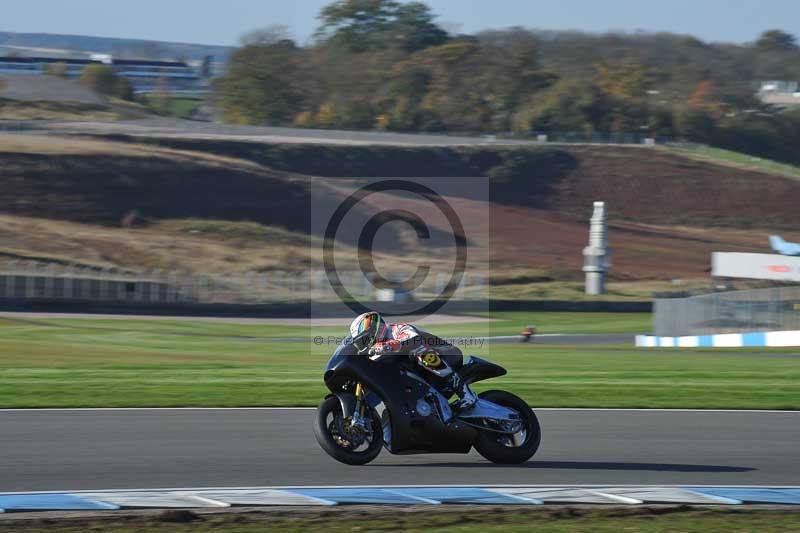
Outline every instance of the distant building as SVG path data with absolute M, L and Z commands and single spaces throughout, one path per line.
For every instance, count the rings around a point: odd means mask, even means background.
M 798 91 L 798 81 L 774 80 L 769 81 L 761 81 L 759 89 L 759 93 L 776 93 L 791 94 Z
M 108 55 L 85 59 L 50 57 L 0 57 L 0 76 L 18 74 L 45 74 L 51 65 L 60 64 L 66 65 L 66 77 L 77 78 L 89 64 L 105 64 L 114 69 L 117 74 L 128 79 L 136 93 L 164 92 L 190 94 L 201 94 L 208 91 L 208 80 L 202 77 L 198 71 L 187 63 L 180 61 L 167 61 L 116 59 Z
M 757 94 L 761 101 L 765 103 L 780 107 L 790 107 L 800 105 L 800 85 L 797 81 L 775 80 L 763 81 L 759 85 Z

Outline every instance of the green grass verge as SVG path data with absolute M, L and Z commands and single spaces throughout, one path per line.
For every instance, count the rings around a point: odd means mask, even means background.
M 309 335 L 306 327 L 269 326 L 187 321 L 50 319 L 46 320 L 0 320 L 0 407 L 262 406 L 316 405 L 326 392 L 320 377 L 332 347 L 305 342 L 279 342 L 276 337 Z M 564 407 L 741 408 L 800 409 L 800 358 L 786 355 L 798 349 L 728 350 L 639 349 L 632 346 L 549 346 L 517 343 L 470 348 L 467 352 L 488 357 L 509 369 L 508 375 L 475 387 L 479 390 L 502 387 L 520 395 L 536 406 Z M 614 330 L 608 316 L 567 316 L 558 313 L 534 315 L 509 313 L 502 316 L 509 324 L 489 323 L 502 330 L 516 331 L 521 324 L 560 314 L 551 324 L 551 329 L 570 328 L 570 319 L 600 330 Z M 485 321 L 471 329 L 461 324 L 431 329 L 440 335 L 481 334 Z M 636 319 L 625 315 L 619 328 L 637 326 Z M 339 335 L 342 328 L 325 328 Z
M 491 335 L 503 335 L 519 333 L 524 326 L 535 325 L 539 333 L 589 333 L 594 334 L 617 333 L 645 333 L 652 330 L 652 315 L 648 313 L 559 312 L 495 312 L 487 315 L 496 320 L 489 323 L 489 327 Z M 444 326 L 449 329 L 454 326 Z
M 167 97 L 166 98 L 158 95 L 148 95 L 143 100 L 144 105 L 152 111 L 158 114 L 168 116 L 180 118 L 190 118 L 195 111 L 203 104 L 203 100 L 199 98 Z
M 690 290 L 694 288 L 702 289 L 708 287 L 708 279 L 702 279 L 684 280 L 680 287 L 667 280 L 625 281 L 610 281 L 607 285 L 605 295 L 586 295 L 585 290 L 585 285 L 583 281 L 546 281 L 524 282 L 518 283 L 505 281 L 501 279 L 493 280 L 490 289 L 491 298 L 501 300 L 558 300 L 578 302 L 583 301 L 604 301 L 608 302 L 617 301 L 651 301 L 657 292 L 668 292 L 678 290 Z M 663 253 L 663 249 L 656 246 L 649 250 L 638 249 L 636 253 Z
M 698 145 L 693 147 L 673 146 L 667 148 L 673 152 L 694 159 L 708 162 L 726 164 L 748 169 L 791 178 L 800 178 L 800 167 L 742 153 L 708 146 Z
M 62 329 L 67 341 L 81 332 L 90 335 L 96 333 L 126 334 L 134 336 L 164 335 L 171 336 L 192 336 L 210 338 L 246 338 L 251 340 L 294 337 L 310 337 L 316 335 L 341 335 L 346 333 L 348 320 L 343 318 L 341 326 L 310 327 L 302 325 L 269 325 L 200 320 L 143 319 L 133 317 L 128 319 L 80 318 L 51 318 L 45 319 L 0 317 L 0 339 L 12 333 L 28 340 L 44 340 L 57 333 L 52 328 Z M 526 325 L 535 325 L 539 333 L 568 333 L 591 334 L 616 333 L 642 333 L 652 330 L 652 315 L 647 313 L 562 312 L 494 312 L 476 316 L 473 322 L 469 316 L 464 317 L 464 323 L 429 325 L 423 320 L 419 325 L 441 336 L 466 335 L 477 336 L 518 334 Z
M 9 531 L 32 533 L 56 531 L 66 533 L 89 531 L 123 532 L 144 531 L 155 533 L 222 531 L 229 533 L 252 533 L 264 531 L 340 533 L 358 531 L 382 532 L 387 531 L 462 533 L 475 531 L 505 533 L 537 531 L 558 532 L 654 532 L 669 531 L 692 532 L 723 531 L 786 532 L 800 530 L 800 512 L 793 509 L 703 509 L 684 506 L 669 507 L 603 508 L 599 509 L 559 508 L 492 508 L 460 510 L 427 508 L 413 511 L 385 509 L 353 511 L 281 512 L 208 515 L 171 511 L 150 518 L 132 517 L 58 520 L 49 518 L 45 521 L 7 521 Z M 180 519 L 191 520 L 188 524 L 171 522 Z M 0 521 L 0 530 L 4 530 L 4 521 Z

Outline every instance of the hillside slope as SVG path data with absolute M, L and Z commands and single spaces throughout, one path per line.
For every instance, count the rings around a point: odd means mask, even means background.
M 457 174 L 474 162 L 474 179 L 509 161 L 489 152 L 495 148 L 422 148 L 286 146 L 214 141 L 135 140 L 2 134 L 0 138 L 0 216 L 0 258 L 119 267 L 131 270 L 154 268 L 209 273 L 319 267 L 318 259 L 308 252 L 310 201 L 339 202 L 341 181 L 379 175 Z M 449 198 L 456 208 L 485 209 L 491 213 L 490 228 L 467 228 L 475 246 L 489 248 L 496 280 L 579 280 L 592 200 L 605 200 L 609 206 L 614 280 L 707 279 L 711 250 L 768 251 L 766 236 L 780 230 L 786 238 L 798 240 L 800 181 L 769 174 L 690 160 L 664 151 L 639 148 L 571 146 L 533 154 L 540 166 L 531 174 L 534 184 L 544 179 L 550 186 L 524 189 L 526 201 L 500 197 L 490 204 L 475 198 Z M 426 216 L 426 203 L 405 198 L 397 204 Z M 364 217 L 386 206 L 365 202 Z M 516 178 L 500 184 L 502 192 L 520 183 Z M 317 176 L 306 174 L 311 164 Z
M 663 148 L 645 148 L 640 146 L 552 145 L 541 146 L 429 147 L 285 145 L 241 141 L 164 138 L 126 138 L 122 135 L 119 139 L 245 159 L 285 171 L 328 177 L 369 177 L 474 176 L 487 175 L 499 165 L 508 165 L 508 154 L 532 154 L 519 170 L 520 178 L 510 184 L 527 197 L 525 204 L 584 217 L 595 200 L 608 201 L 612 219 L 665 225 L 684 224 L 738 228 L 791 229 L 800 226 L 800 180 L 759 170 L 694 159 Z M 529 187 L 534 181 L 548 186 Z M 498 194 L 494 201 L 502 201 Z
M 108 97 L 97 93 L 83 86 L 77 81 L 46 75 L 15 75 L 0 76 L 0 120 L 25 121 L 79 120 L 94 120 L 109 121 L 142 119 L 152 117 L 152 113 L 140 104 Z M 34 123 L 28 122 L 27 127 Z

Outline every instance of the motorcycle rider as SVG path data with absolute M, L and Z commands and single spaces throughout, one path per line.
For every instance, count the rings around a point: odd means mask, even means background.
M 477 397 L 452 367 L 461 365 L 463 355 L 460 349 L 407 323 L 387 324 L 378 312 L 367 312 L 356 317 L 350 325 L 350 340 L 360 353 L 367 353 L 372 361 L 388 357 L 407 356 L 420 367 L 425 370 L 426 374 L 437 388 L 453 391 L 459 399 L 454 406 L 462 410 L 470 407 L 477 401 Z

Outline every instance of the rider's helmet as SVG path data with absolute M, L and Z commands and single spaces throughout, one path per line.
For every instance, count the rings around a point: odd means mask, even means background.
M 359 353 L 363 353 L 373 346 L 377 340 L 384 338 L 387 330 L 387 325 L 378 312 L 368 312 L 360 315 L 350 324 L 350 335 L 352 344 L 356 347 Z

